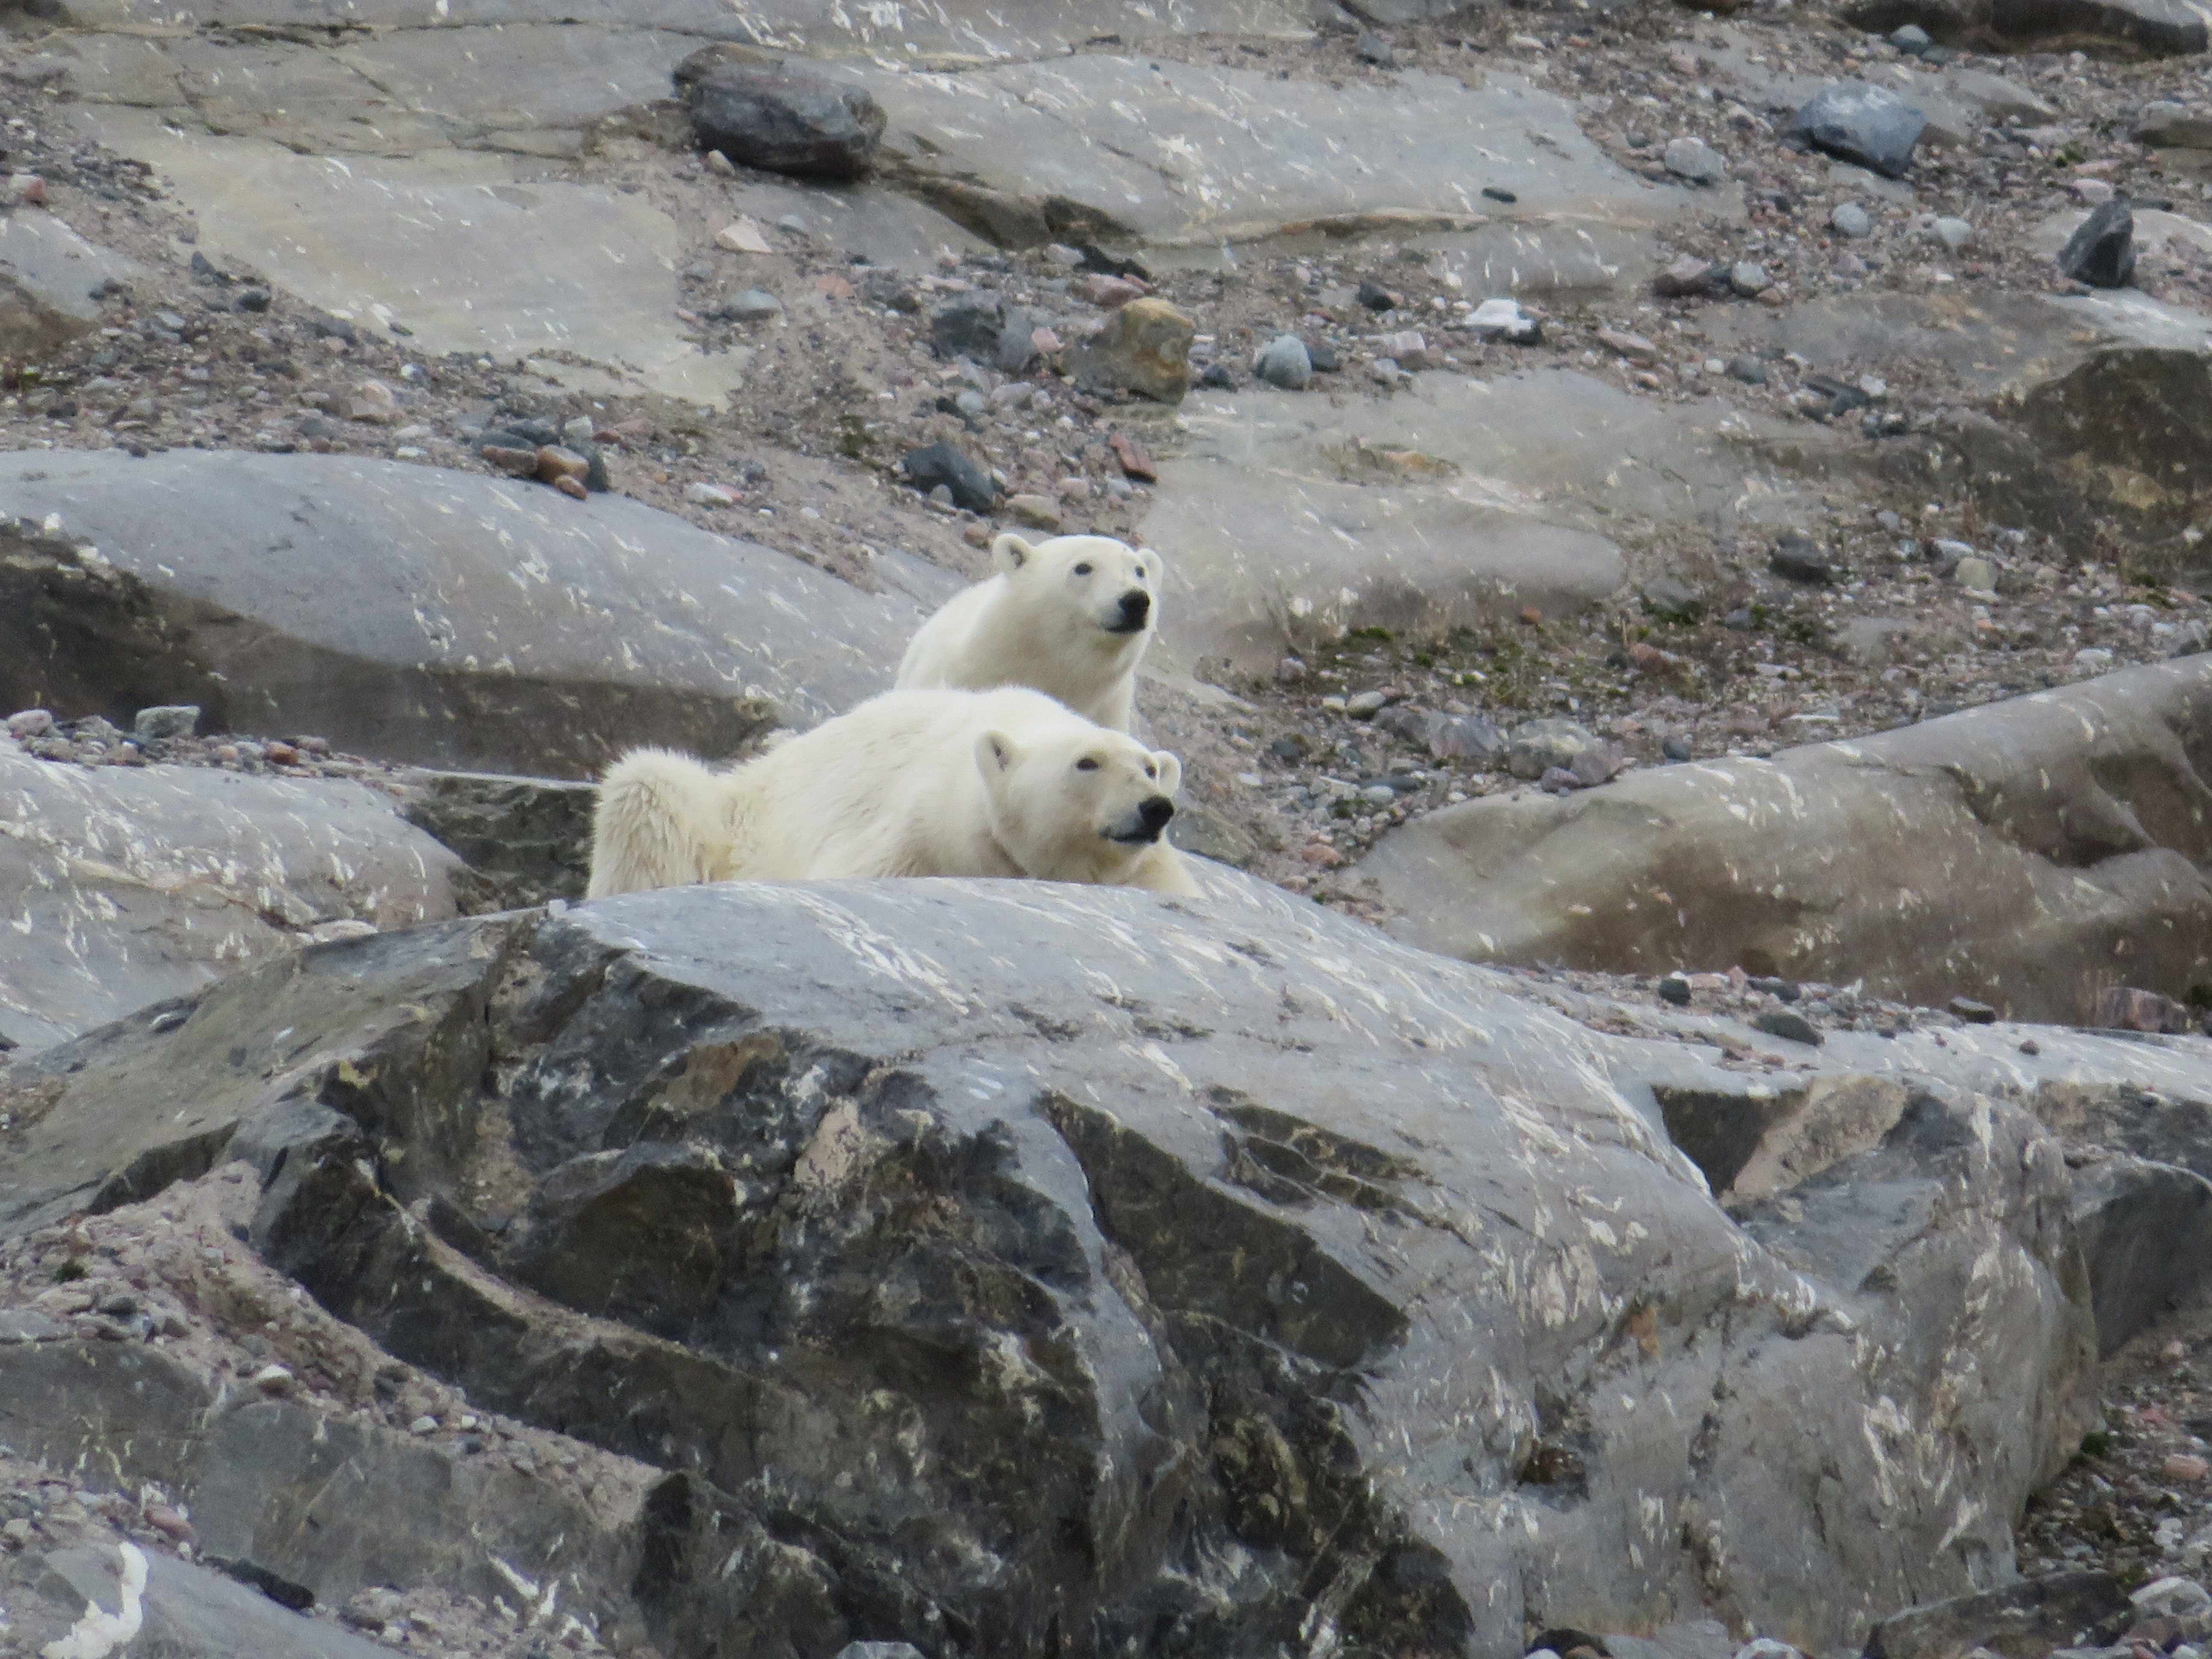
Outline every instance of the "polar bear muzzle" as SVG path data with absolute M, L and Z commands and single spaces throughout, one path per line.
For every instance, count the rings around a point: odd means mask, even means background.
M 1152 603 L 1151 594 L 1141 589 L 1131 589 L 1120 597 L 1117 617 L 1105 628 L 1108 633 L 1119 635 L 1132 635 L 1144 631 L 1149 620 Z
M 1165 794 L 1157 794 L 1145 799 L 1120 821 L 1101 831 L 1104 838 L 1126 846 L 1157 843 L 1176 811 L 1172 801 Z

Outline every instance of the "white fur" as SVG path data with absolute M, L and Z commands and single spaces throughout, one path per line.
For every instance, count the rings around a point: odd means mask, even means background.
M 1012 533 L 1001 533 L 992 544 L 995 574 L 954 597 L 926 622 L 908 647 L 896 683 L 899 689 L 1028 687 L 1043 692 L 1099 725 L 1126 732 L 1131 726 L 1137 669 L 1155 630 L 1163 566 L 1159 556 L 1099 535 L 1054 538 L 1035 545 Z M 1111 631 L 1126 623 L 1123 596 L 1140 593 L 1148 599 L 1142 628 L 1123 632 Z
M 1140 887 L 1182 895 L 1197 891 L 1178 854 L 1142 817 L 1170 804 L 1182 777 L 1178 758 L 1082 719 L 1037 691 L 1005 687 L 993 691 L 893 690 L 732 769 L 717 771 L 689 757 L 653 748 L 630 752 L 607 772 L 594 816 L 590 897 L 701 881 L 902 876 L 1016 877 Z

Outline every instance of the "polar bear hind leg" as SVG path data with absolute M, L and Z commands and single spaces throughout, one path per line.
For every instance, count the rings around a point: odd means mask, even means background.
M 598 898 L 628 892 L 721 879 L 728 873 L 732 857 L 723 779 L 696 759 L 673 751 L 649 748 L 630 751 L 608 770 L 601 783 L 593 819 L 588 898 Z

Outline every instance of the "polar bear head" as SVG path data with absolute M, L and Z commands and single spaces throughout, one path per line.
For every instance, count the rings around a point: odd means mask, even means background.
M 1044 879 L 1109 882 L 1159 842 L 1176 811 L 1173 798 L 1182 779 L 1181 761 L 1170 751 L 1149 751 L 1128 735 L 1072 716 L 980 733 L 974 753 L 985 781 L 990 829 L 1001 848 L 1028 875 Z
M 993 561 L 1017 606 L 1034 626 L 1069 640 L 1092 643 L 1114 651 L 1149 642 L 1157 612 L 1157 592 L 1164 569 L 1159 554 L 1102 536 L 1060 536 L 1034 544 L 1009 532 L 998 536 L 993 544 Z

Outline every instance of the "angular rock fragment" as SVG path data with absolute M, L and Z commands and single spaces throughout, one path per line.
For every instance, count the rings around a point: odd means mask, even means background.
M 1815 148 L 1892 178 L 1902 176 L 1909 168 L 1915 147 L 1927 123 L 1922 112 L 1887 89 L 1863 81 L 1847 80 L 1828 85 L 1797 111 L 1793 126 Z
M 695 137 L 702 150 L 719 150 L 733 163 L 803 178 L 843 181 L 862 179 L 873 168 L 887 118 L 882 107 L 864 87 L 803 70 L 724 61 L 691 80 L 687 94 Z
M 2061 274 L 2094 288 L 2115 289 L 2127 285 L 2133 274 L 2136 260 L 2133 215 L 2127 198 L 2116 196 L 2096 208 L 2070 237 L 2057 258 Z
M 1173 404 L 1182 401 L 1189 386 L 1189 350 L 1196 329 L 1191 319 L 1166 301 L 1148 296 L 1119 307 L 1100 327 L 1073 341 L 1066 353 L 1066 373 L 1080 386 L 1093 390 L 1128 390 L 1159 402 Z

